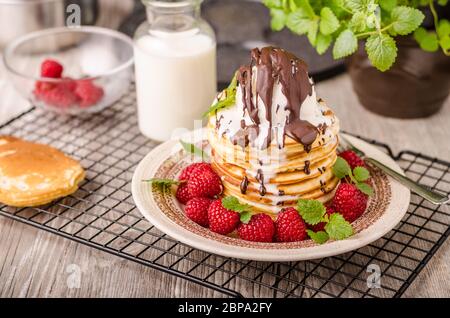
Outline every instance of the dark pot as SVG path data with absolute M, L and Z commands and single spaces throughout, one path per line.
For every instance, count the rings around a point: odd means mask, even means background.
M 356 93 L 362 105 L 367 109 L 380 115 L 399 118 L 417 118 L 430 116 L 440 110 L 450 91 L 450 58 L 445 56 L 442 52 L 429 53 L 422 50 L 411 37 L 396 38 L 398 49 L 397 60 L 390 70 L 382 73 L 371 65 L 362 45 L 356 53 L 348 59 L 348 70 Z

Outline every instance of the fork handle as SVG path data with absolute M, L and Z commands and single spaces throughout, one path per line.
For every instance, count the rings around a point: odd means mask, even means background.
M 366 161 L 370 163 L 379 168 L 416 194 L 429 201 L 435 204 L 441 205 L 446 204 L 450 202 L 450 196 L 441 194 L 437 192 L 431 190 L 421 185 L 409 178 L 397 172 L 380 162 L 372 158 L 365 158 Z

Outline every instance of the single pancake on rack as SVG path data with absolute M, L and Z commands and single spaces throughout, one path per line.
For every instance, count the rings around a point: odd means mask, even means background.
M 28 207 L 37 206 L 49 203 L 54 200 L 74 193 L 78 188 L 79 183 L 84 179 L 85 173 L 80 164 L 53 147 L 41 144 L 29 142 L 10 136 L 0 136 L 0 203 L 17 207 Z
M 276 213 L 283 207 L 294 206 L 299 199 L 314 199 L 326 202 L 331 199 L 339 181 L 331 171 L 337 157 L 336 149 L 338 145 L 339 120 L 323 100 L 317 99 L 313 82 L 309 76 L 306 63 L 292 54 L 280 48 L 267 47 L 252 50 L 250 64 L 240 67 L 236 74 L 236 83 L 235 103 L 219 109 L 210 115 L 207 126 L 208 138 L 212 151 L 212 166 L 222 179 L 225 195 L 231 195 L 263 212 Z M 228 91 L 224 91 L 218 95 L 216 102 L 226 99 Z

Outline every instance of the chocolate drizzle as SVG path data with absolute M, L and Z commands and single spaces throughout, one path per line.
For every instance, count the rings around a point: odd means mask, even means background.
M 304 170 L 305 174 L 309 175 L 311 173 L 310 168 L 310 161 L 308 160 L 306 160 L 304 164 Z
M 275 83 L 279 82 L 282 88 L 282 92 L 286 98 L 287 102 L 285 109 L 289 111 L 284 127 L 284 136 L 288 136 L 305 146 L 305 151 L 309 151 L 319 132 L 315 126 L 308 122 L 300 119 L 300 114 L 301 106 L 307 96 L 312 94 L 312 85 L 309 79 L 306 63 L 298 58 L 294 55 L 279 48 L 270 47 L 266 47 L 261 49 L 253 49 L 251 53 L 251 64 L 240 68 L 237 77 L 242 93 L 242 99 L 244 107 L 254 125 L 258 126 L 260 122 L 258 111 L 258 106 L 259 99 L 263 102 L 265 109 L 265 116 L 269 124 L 268 134 L 261 147 L 263 149 L 267 148 L 270 144 L 272 140 L 272 103 L 273 91 Z M 253 67 L 256 66 L 256 87 L 252 87 Z M 236 133 L 238 135 L 249 135 L 246 131 L 249 127 L 245 127 Z M 255 91 L 256 96 L 253 96 Z
M 256 178 L 259 183 L 260 183 L 259 192 L 260 195 L 263 196 L 266 194 L 266 189 L 264 183 L 264 175 L 262 170 L 258 168 Z
M 247 176 L 244 176 L 244 177 L 240 184 L 240 190 L 242 194 L 246 194 L 246 193 L 248 186 L 249 181 L 248 180 Z

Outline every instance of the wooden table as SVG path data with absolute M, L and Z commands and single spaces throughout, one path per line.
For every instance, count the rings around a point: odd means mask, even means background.
M 0 297 L 209 297 L 221 295 L 192 283 L 122 259 L 0 216 Z M 387 119 L 370 113 L 361 107 L 352 89 L 349 75 L 343 75 L 317 85 L 318 95 L 327 101 L 335 110 L 341 121 L 342 128 L 347 131 L 382 141 L 390 145 L 395 152 L 404 149 L 414 150 L 435 157 L 450 160 L 450 98 L 440 113 L 428 119 L 408 120 Z M 414 297 L 450 297 L 450 242 L 446 241 L 407 291 L 405 296 Z M 29 107 L 13 91 L 0 70 L 0 123 L 15 114 Z M 67 282 L 72 264 L 78 265 L 82 272 L 80 288 L 69 288 Z M 244 283 L 244 285 L 232 286 L 236 290 L 246 290 L 251 295 L 253 285 Z M 116 3 L 115 10 L 122 11 L 122 1 L 112 1 L 107 4 Z

